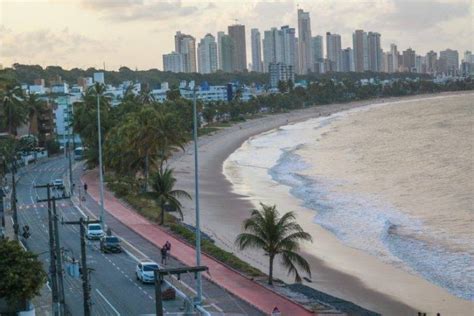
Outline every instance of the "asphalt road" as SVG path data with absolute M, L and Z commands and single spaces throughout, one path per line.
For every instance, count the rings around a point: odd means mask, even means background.
M 135 269 L 138 257 L 146 257 L 160 263 L 160 253 L 158 248 L 132 231 L 106 213 L 106 223 L 116 235 L 125 240 L 136 251 L 132 253 L 110 254 L 104 254 L 99 250 L 97 241 L 87 241 L 87 248 L 88 267 L 94 269 L 91 273 L 91 294 L 93 315 L 132 315 L 155 314 L 154 285 L 143 285 L 135 279 Z M 18 214 L 20 228 L 25 225 L 30 225 L 31 237 L 24 242 L 27 248 L 40 255 L 47 272 L 49 265 L 49 246 L 47 203 L 36 200 L 46 198 L 46 189 L 37 189 L 33 186 L 49 183 L 66 175 L 68 165 L 66 159 L 60 157 L 49 159 L 35 166 L 30 166 L 27 171 L 19 171 L 20 178 L 17 184 Z M 263 315 L 259 311 L 203 277 L 203 295 L 205 299 L 205 308 L 219 312 L 215 314 L 252 315 Z M 77 209 L 70 199 L 56 201 L 58 217 L 66 221 L 77 221 L 83 215 L 91 216 L 98 213 L 99 206 L 92 199 L 88 198 Z M 69 261 L 74 257 L 78 261 L 80 253 L 80 246 L 79 227 L 75 225 L 59 225 L 60 242 L 63 249 L 63 264 Z M 64 284 L 67 310 L 73 315 L 83 315 L 83 293 L 81 280 L 73 278 L 64 273 Z M 164 306 L 167 313 L 177 315 L 182 312 L 183 300 L 178 298 L 176 301 L 166 302 Z M 180 284 L 192 295 L 195 284 L 194 275 L 183 275 Z M 82 170 L 80 166 L 76 165 L 74 176 L 74 182 L 79 184 L 79 177 Z M 168 267 L 183 265 L 171 257 L 168 261 Z M 60 196 L 61 192 L 55 192 Z

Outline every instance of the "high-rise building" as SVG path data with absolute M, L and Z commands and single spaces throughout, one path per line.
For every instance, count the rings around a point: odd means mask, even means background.
M 93 74 L 93 76 L 94 82 L 103 84 L 105 83 L 105 79 L 104 72 L 97 72 Z
M 254 28 L 252 29 L 251 30 L 251 39 L 252 61 L 252 71 L 259 72 L 263 72 L 262 51 L 261 43 L 262 43 L 261 39 L 261 35 L 258 29 Z
M 431 51 L 426 54 L 426 69 L 428 73 L 432 74 L 436 74 L 438 71 L 438 64 L 437 53 L 433 51 Z
M 296 43 L 295 35 L 296 35 L 295 29 L 288 26 L 281 26 L 281 35 L 283 55 L 283 62 L 287 65 L 293 66 L 293 70 L 297 66 Z
M 198 63 L 199 73 L 206 74 L 215 72 L 217 69 L 218 60 L 217 55 L 217 46 L 214 35 L 207 33 L 198 45 Z
M 457 75 L 459 70 L 459 55 L 457 50 L 445 49 L 447 50 L 441 51 L 440 52 L 440 59 L 444 59 L 446 64 L 446 68 L 443 72 L 447 74 L 453 75 Z
M 306 12 L 301 9 L 298 9 L 298 55 L 299 53 L 298 60 L 299 62 L 298 73 L 302 74 L 306 74 L 313 68 L 312 65 L 311 42 L 312 38 L 311 33 L 311 25 L 309 12 Z
M 342 71 L 341 40 L 341 36 L 338 34 L 332 34 L 328 31 L 326 34 L 326 38 L 327 58 L 331 64 L 331 71 L 335 71 L 339 72 Z
M 182 54 L 183 61 L 184 67 L 183 71 L 187 73 L 197 72 L 196 61 L 196 51 L 195 38 L 190 35 L 184 34 L 178 31 L 175 36 L 175 52 L 181 54 Z
M 389 72 L 397 72 L 399 71 L 399 67 L 398 60 L 399 54 L 397 48 L 398 47 L 394 44 L 391 44 L 390 49 L 390 53 L 392 57 L 392 71 Z
M 163 55 L 163 67 L 164 71 L 168 71 L 176 73 L 184 72 L 184 66 L 183 55 L 175 52 L 171 52 L 173 53 Z
M 241 72 L 247 69 L 246 49 L 245 26 L 237 24 L 235 25 L 228 26 L 228 33 L 234 43 L 233 58 L 233 70 Z
M 218 58 L 218 68 L 219 70 L 223 70 L 222 53 L 221 51 L 222 47 L 222 38 L 225 34 L 225 32 L 221 31 L 220 30 L 217 34 L 217 40 Z
M 228 35 L 225 34 L 221 36 L 221 49 L 220 47 L 221 60 L 222 70 L 225 72 L 232 72 L 234 71 L 234 67 L 233 63 L 234 59 L 234 42 L 232 38 Z
M 422 56 L 418 55 L 416 55 L 415 60 L 415 67 L 416 73 L 422 73 L 423 71 L 423 60 Z
M 312 37 L 312 49 L 311 47 L 312 55 L 312 71 L 316 71 L 315 67 L 315 63 L 321 62 L 324 58 L 323 47 L 323 37 L 319 35 Z
M 405 72 L 416 72 L 416 63 L 415 65 L 416 59 L 416 54 L 414 50 L 410 48 L 406 49 L 408 50 L 403 51 L 402 56 L 402 61 L 403 59 L 402 65 L 404 73 Z
M 346 72 L 354 71 L 353 51 L 350 47 L 346 48 L 347 49 L 342 50 L 341 59 L 341 70 L 339 71 Z
M 368 70 L 368 44 L 367 33 L 362 30 L 356 30 L 353 34 L 353 51 L 355 70 L 357 72 L 363 72 Z
M 295 81 L 293 66 L 289 65 L 287 65 L 284 63 L 275 63 L 273 62 L 269 64 L 270 81 L 270 85 L 273 89 L 278 87 L 278 83 L 281 81 L 287 82 L 291 80 L 293 82 Z
M 272 28 L 272 29 L 264 32 L 263 47 L 263 54 L 264 72 L 268 72 L 270 63 L 282 63 L 284 60 L 284 53 L 282 35 L 282 31 L 276 28 Z
M 381 71 L 382 56 L 382 52 L 380 40 L 381 35 L 379 33 L 373 32 L 369 32 L 367 35 L 368 60 L 368 70 L 375 72 L 377 72 Z
M 474 63 L 474 56 L 471 51 L 465 51 L 464 53 L 463 62 L 468 63 Z

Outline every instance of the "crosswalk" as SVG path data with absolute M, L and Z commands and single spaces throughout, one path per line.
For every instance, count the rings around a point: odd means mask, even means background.
M 47 203 L 34 203 L 32 204 L 23 204 L 18 206 L 18 210 L 26 210 L 36 208 L 45 208 L 47 207 Z M 60 207 L 67 207 L 71 205 L 67 203 L 66 203 L 57 203 L 56 205 Z

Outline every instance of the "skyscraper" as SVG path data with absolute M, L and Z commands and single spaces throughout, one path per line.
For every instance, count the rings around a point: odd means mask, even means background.
M 218 65 L 217 56 L 217 46 L 215 38 L 212 34 L 206 34 L 204 38 L 200 42 L 198 45 L 198 63 L 199 73 L 205 74 L 210 73 L 217 71 L 217 63 Z
M 179 53 L 183 55 L 183 61 L 184 67 L 183 71 L 187 73 L 196 72 L 197 69 L 196 64 L 196 51 L 195 38 L 190 35 L 183 34 L 179 30 L 175 36 L 175 52 Z
M 263 47 L 263 54 L 264 72 L 268 72 L 270 63 L 279 63 L 283 62 L 284 57 L 282 35 L 282 31 L 276 28 L 272 28 L 272 29 L 264 32 Z
M 426 62 L 427 72 L 431 74 L 434 74 L 438 72 L 438 66 L 437 53 L 433 51 L 431 51 L 426 54 Z
M 304 12 L 301 8 L 297 11 L 298 13 L 298 52 L 299 54 L 298 59 L 299 63 L 298 72 L 301 74 L 305 74 L 312 70 L 312 66 L 311 41 L 312 38 L 311 33 L 311 28 L 310 17 L 309 12 Z
M 313 64 L 321 59 L 325 58 L 324 57 L 323 46 L 323 37 L 319 35 L 312 37 L 312 62 Z
M 363 72 L 368 70 L 368 48 L 367 33 L 362 30 L 356 30 L 353 34 L 353 50 L 355 70 L 357 72 Z
M 353 50 L 349 47 L 343 50 L 342 49 L 341 60 L 341 67 L 342 67 L 340 71 L 345 72 L 347 72 L 354 71 L 353 52 Z
M 220 30 L 217 34 L 217 40 L 218 58 L 218 69 L 221 70 L 223 69 L 222 54 L 222 38 L 225 34 L 225 32 L 221 31 Z
M 381 35 L 379 33 L 373 32 L 369 32 L 367 35 L 368 60 L 368 70 L 375 72 L 377 72 L 381 71 L 382 55 L 381 45 L 380 40 Z
M 234 61 L 234 43 L 232 39 L 229 35 L 223 34 L 221 37 L 221 49 L 220 47 L 221 60 L 222 70 L 225 72 L 233 72 L 234 70 L 233 59 Z
M 337 34 L 331 34 L 330 32 L 326 32 L 326 39 L 327 57 L 330 62 L 331 66 L 331 71 L 342 71 L 342 67 L 341 46 L 341 36 Z
M 416 72 L 416 54 L 414 50 L 410 48 L 409 48 L 404 51 L 403 50 L 402 56 L 403 64 L 402 62 L 403 71 L 408 72 Z
M 391 44 L 390 49 L 391 49 L 390 51 L 392 58 L 392 71 L 389 72 L 397 72 L 399 71 L 398 58 L 399 54 L 397 48 L 398 47 L 394 44 Z
M 459 55 L 457 50 L 445 49 L 447 50 L 441 51 L 440 52 L 440 59 L 442 59 L 446 60 L 446 69 L 445 73 L 452 75 L 456 75 L 458 73 L 459 67 Z
M 179 73 L 184 71 L 183 55 L 175 52 L 171 52 L 173 53 L 163 55 L 163 67 L 164 71 L 170 71 L 175 73 Z
M 252 71 L 259 72 L 263 72 L 262 53 L 261 40 L 261 36 L 259 30 L 255 28 L 251 29 L 251 39 L 252 61 Z
M 246 49 L 245 26 L 236 24 L 234 25 L 228 26 L 228 31 L 229 35 L 233 41 L 234 45 L 233 58 L 233 70 L 241 72 L 247 69 Z
M 296 48 L 295 29 L 288 26 L 282 26 L 281 29 L 281 35 L 283 54 L 283 61 L 287 66 L 291 66 L 295 68 L 297 64 Z

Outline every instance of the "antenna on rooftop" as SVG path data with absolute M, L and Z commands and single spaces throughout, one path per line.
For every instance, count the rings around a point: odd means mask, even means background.
M 233 19 L 235 22 L 235 24 L 238 24 L 239 20 L 237 19 Z

